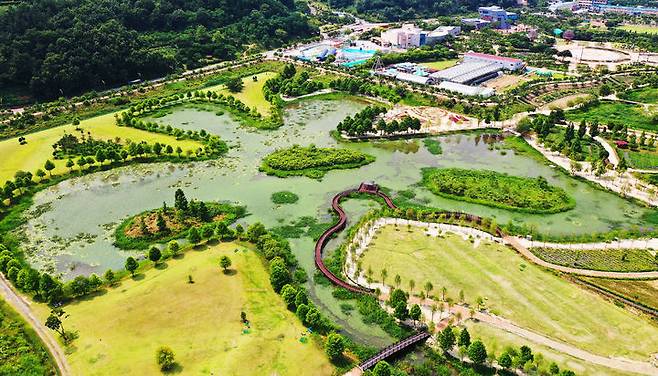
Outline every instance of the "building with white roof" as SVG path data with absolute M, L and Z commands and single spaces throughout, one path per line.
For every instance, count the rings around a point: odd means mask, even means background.
M 438 87 L 445 90 L 458 93 L 463 95 L 488 97 L 492 96 L 496 93 L 493 89 L 484 87 L 476 86 L 472 86 L 451 82 L 447 81 L 443 81 Z
M 486 62 L 495 64 L 506 70 L 515 71 L 523 68 L 525 64 L 522 60 L 518 59 L 488 54 L 472 52 L 469 52 L 464 55 L 464 62 Z
M 383 44 L 404 48 L 417 47 L 424 45 L 426 42 L 426 38 L 427 32 L 426 32 L 412 24 L 405 24 L 400 28 L 386 30 L 381 33 L 381 39 Z

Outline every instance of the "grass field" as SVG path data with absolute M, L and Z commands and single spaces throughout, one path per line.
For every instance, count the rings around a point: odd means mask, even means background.
M 493 313 L 501 316 L 523 327 L 566 342 L 593 353 L 644 360 L 658 348 L 658 326 L 619 307 L 586 290 L 580 288 L 528 262 L 512 250 L 497 244 L 481 244 L 477 248 L 470 242 L 452 234 L 442 238 L 428 237 L 420 229 L 400 227 L 387 226 L 381 230 L 362 258 L 363 271 L 372 268 L 375 279 L 379 279 L 380 271 L 386 267 L 389 278 L 387 282 L 392 284 L 396 273 L 402 277 L 401 286 L 408 286 L 408 280 L 413 278 L 417 286 L 424 286 L 426 281 L 431 281 L 434 287 L 433 295 L 440 296 L 442 287 L 447 288 L 447 295 L 457 302 L 460 289 L 464 291 L 466 302 L 473 304 L 478 296 L 484 299 L 486 307 Z
M 658 169 L 658 153 L 649 151 L 643 151 L 639 152 L 633 151 L 623 151 L 624 156 L 630 167 L 640 169 Z
M 642 271 L 651 271 L 658 270 L 658 264 L 655 260 L 653 255 L 646 250 L 638 249 L 565 249 L 540 248 L 532 248 L 530 251 L 543 260 L 555 264 L 578 268 L 608 271 L 633 272 Z
M 148 270 L 134 279 L 123 280 L 120 285 L 99 296 L 63 307 L 70 316 L 65 322 L 69 329 L 78 331 L 80 337 L 74 341 L 75 349 L 68 356 L 74 374 L 97 375 L 161 375 L 155 361 L 155 351 L 160 346 L 167 345 L 174 351 L 182 375 L 301 375 L 311 368 L 314 375 L 330 375 L 333 370 L 320 347 L 312 340 L 301 344 L 300 338 L 305 329 L 293 313 L 289 312 L 281 299 L 271 288 L 268 275 L 257 253 L 231 243 L 223 243 L 201 251 L 189 251 L 180 259 L 167 261 L 168 267 Z M 223 274 L 219 266 L 219 258 L 226 254 L 232 259 L 235 273 Z M 243 334 L 244 325 L 240 321 L 240 311 L 245 311 L 252 326 L 248 334 Z M 192 276 L 194 284 L 188 283 L 188 276 Z
M 0 141 L 0 184 L 9 179 L 13 178 L 15 172 L 21 170 L 35 172 L 38 168 L 43 168 L 44 162 L 48 159 L 53 160 L 57 166 L 53 173 L 69 171 L 65 166 L 66 160 L 54 161 L 52 154 L 52 145 L 66 133 L 79 134 L 73 125 L 67 125 L 53 128 L 26 135 L 27 145 L 20 145 L 17 137 Z M 112 113 L 81 121 L 80 128 L 91 133 L 94 138 L 105 139 L 113 139 L 119 136 L 122 140 L 143 141 L 150 143 L 158 142 L 169 144 L 174 147 L 179 146 L 184 150 L 190 149 L 195 150 L 203 145 L 199 142 L 188 140 L 179 141 L 174 137 L 127 127 L 116 127 L 114 119 L 114 114 Z
M 652 122 L 650 114 L 638 105 L 615 102 L 602 102 L 597 105 L 584 110 L 580 109 L 567 112 L 566 116 L 568 120 L 578 123 L 582 120 L 586 120 L 589 123 L 596 120 L 601 124 L 610 124 L 615 123 L 627 125 L 630 128 L 653 130 L 658 129 L 658 125 Z
M 428 68 L 435 69 L 439 70 L 446 69 L 455 65 L 456 65 L 459 60 L 455 59 L 449 59 L 451 60 L 434 61 L 421 63 L 420 65 L 424 66 Z
M 658 87 L 646 87 L 640 89 L 627 92 L 621 94 L 620 97 L 632 101 L 645 103 L 652 104 L 658 104 Z
M 631 280 L 621 280 L 598 278 L 582 278 L 585 280 L 626 297 L 658 310 L 658 280 L 637 281 Z
M 238 99 L 251 108 L 256 107 L 258 112 L 265 116 L 269 116 L 271 104 L 266 100 L 263 94 L 262 89 L 266 81 L 271 78 L 275 77 L 277 73 L 271 72 L 265 72 L 254 75 L 257 77 L 257 81 L 253 80 L 252 75 L 242 78 L 244 85 L 244 87 L 242 91 L 238 93 L 231 93 L 221 85 L 210 87 L 205 90 L 215 91 L 227 95 L 231 95 Z
M 499 357 L 508 347 L 512 347 L 518 350 L 522 345 L 530 346 L 536 358 L 540 353 L 544 360 L 544 366 L 549 365 L 551 361 L 557 363 L 561 370 L 566 369 L 573 371 L 578 375 L 595 375 L 620 376 L 625 374 L 609 368 L 592 364 L 566 354 L 557 351 L 550 348 L 527 340 L 514 334 L 487 325 L 483 323 L 469 322 L 466 324 L 472 339 L 479 339 L 486 345 L 488 354 L 492 352 Z
M 656 34 L 658 34 L 658 26 L 646 25 L 623 25 L 618 27 L 618 29 L 639 33 Z

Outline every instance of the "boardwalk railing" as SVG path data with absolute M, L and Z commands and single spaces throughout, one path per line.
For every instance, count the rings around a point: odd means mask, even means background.
M 416 344 L 420 342 L 424 341 L 432 335 L 424 330 L 420 332 L 416 333 L 411 336 L 406 338 L 383 349 L 377 354 L 361 363 L 358 367 L 364 371 L 374 366 L 379 362 Z

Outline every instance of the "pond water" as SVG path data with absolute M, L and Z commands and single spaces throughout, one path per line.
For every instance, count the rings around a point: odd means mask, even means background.
M 164 201 L 173 206 L 174 189 L 182 188 L 188 197 L 203 200 L 226 200 L 246 205 L 250 215 L 242 221 L 246 224 L 261 220 L 267 227 L 288 224 L 303 216 L 313 216 L 323 223 L 332 219 L 328 210 L 332 196 L 339 191 L 356 186 L 363 180 L 372 180 L 394 190 L 413 189 L 417 200 L 432 206 L 494 217 L 501 223 L 511 221 L 533 224 L 546 233 L 567 235 L 603 231 L 619 226 L 638 225 L 647 209 L 574 179 L 542 162 L 507 151 L 498 150 L 502 145 L 500 137 L 477 134 L 450 135 L 438 137 L 442 144 L 443 155 L 431 155 L 420 140 L 341 144 L 341 147 L 357 149 L 376 156 L 376 162 L 358 169 L 331 171 L 320 181 L 302 177 L 281 179 L 257 172 L 261 159 L 273 150 L 295 144 L 325 146 L 334 146 L 338 144 L 329 134 L 339 121 L 366 106 L 365 102 L 354 100 L 322 100 L 314 99 L 291 106 L 285 110 L 285 125 L 276 131 L 258 131 L 240 126 L 228 116 L 186 108 L 177 109 L 173 114 L 153 120 L 184 129 L 205 130 L 219 135 L 232 146 L 228 156 L 220 160 L 179 165 L 157 164 L 125 167 L 69 180 L 37 194 L 27 222 L 23 229 L 26 235 L 24 247 L 30 261 L 44 270 L 60 273 L 65 280 L 81 274 L 102 273 L 108 268 L 121 269 L 127 256 L 142 253 L 121 251 L 112 246 L 114 228 L 125 218 L 145 210 L 161 206 Z M 576 208 L 567 212 L 550 215 L 533 215 L 517 213 L 437 197 L 416 184 L 421 178 L 420 169 L 427 166 L 487 169 L 522 176 L 544 176 L 550 182 L 563 188 L 577 200 Z M 382 331 L 361 324 L 358 313 L 344 314 L 328 287 L 309 286 L 313 298 L 351 334 L 373 345 L 380 345 L 390 340 Z M 291 239 L 293 250 L 310 277 L 314 272 L 312 238 Z M 350 200 L 345 205 L 352 222 L 376 204 L 370 201 Z M 292 191 L 301 197 L 296 204 L 277 206 L 270 201 L 271 194 L 283 190 Z M 340 238 L 332 241 L 330 248 L 340 242 Z

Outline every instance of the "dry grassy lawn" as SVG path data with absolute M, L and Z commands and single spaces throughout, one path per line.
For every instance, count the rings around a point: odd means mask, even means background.
M 73 125 L 66 125 L 37 132 L 26 135 L 27 145 L 19 145 L 18 137 L 0 141 L 0 184 L 13 177 L 16 171 L 20 170 L 33 172 L 42 167 L 47 159 L 51 159 L 57 166 L 53 173 L 67 172 L 66 160 L 54 161 L 52 155 L 52 145 L 56 142 L 66 133 L 79 134 Z M 111 113 L 81 121 L 80 128 L 91 133 L 93 138 L 106 139 L 113 139 L 119 136 L 122 140 L 145 141 L 151 144 L 157 142 L 169 144 L 174 147 L 179 146 L 184 150 L 195 150 L 203 145 L 198 142 L 189 140 L 178 141 L 175 137 L 126 127 L 115 126 L 114 113 Z
M 252 75 L 242 78 L 244 85 L 244 87 L 242 91 L 238 93 L 231 93 L 221 85 L 211 87 L 206 90 L 215 91 L 227 95 L 231 95 L 238 99 L 251 108 L 256 107 L 258 112 L 265 116 L 269 116 L 271 105 L 265 98 L 262 91 L 263 86 L 268 79 L 275 77 L 278 73 L 270 72 L 264 72 L 254 75 L 257 77 L 257 81 L 253 80 Z
M 68 328 L 80 332 L 73 351 L 68 356 L 75 375 L 161 375 L 155 361 L 155 350 L 165 344 L 172 349 L 180 366 L 178 373 L 188 375 L 302 375 L 313 369 L 313 375 L 330 375 L 333 370 L 320 346 L 311 340 L 301 344 L 300 338 L 305 329 L 296 317 L 286 309 L 282 300 L 271 288 L 268 275 L 258 255 L 253 251 L 232 243 L 224 243 L 199 251 L 187 251 L 181 259 L 169 260 L 165 268 L 147 270 L 135 279 L 124 279 L 120 285 L 97 297 L 63 307 L 70 316 L 65 322 Z M 218 261 L 223 254 L 232 258 L 234 275 L 222 274 Z M 251 324 L 250 332 L 244 335 L 240 315 L 241 310 L 246 312 Z M 188 283 L 188 276 L 192 276 L 194 284 Z
M 614 305 L 606 300 L 528 262 L 511 249 L 498 244 L 481 244 L 477 247 L 453 233 L 441 238 L 427 237 L 422 230 L 413 228 L 388 226 L 383 228 L 361 259 L 364 271 L 372 267 L 374 279 L 379 280 L 381 269 L 386 268 L 388 273 L 388 283 L 392 283 L 396 274 L 402 277 L 401 286 L 408 286 L 408 279 L 414 279 L 419 291 L 427 280 L 432 282 L 434 289 L 433 294 L 439 296 L 442 287 L 446 287 L 448 296 L 457 302 L 459 291 L 463 289 L 466 302 L 474 303 L 478 296 L 482 297 L 491 312 L 508 319 L 519 325 L 594 353 L 645 360 L 658 349 L 658 325 Z

